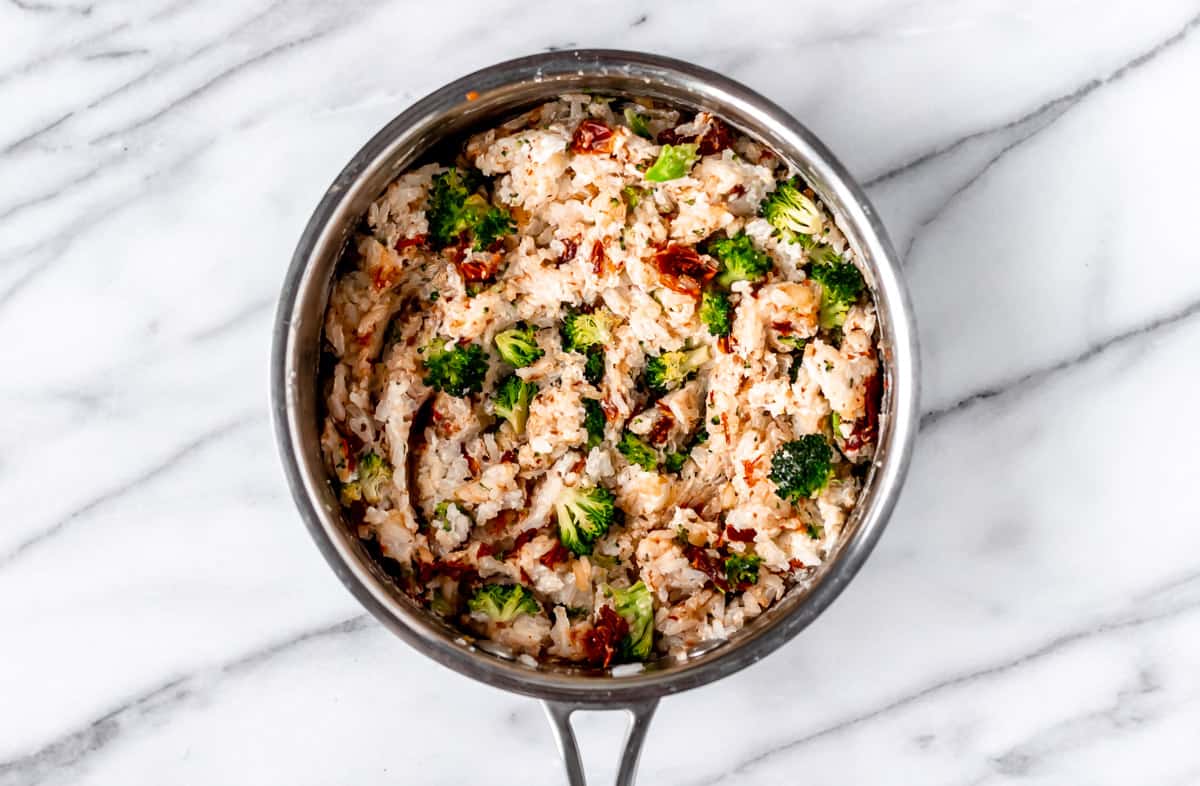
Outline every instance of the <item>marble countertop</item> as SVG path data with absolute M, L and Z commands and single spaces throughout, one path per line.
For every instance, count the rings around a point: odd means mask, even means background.
M 365 139 L 417 97 L 481 65 L 548 48 L 603 46 L 661 51 L 722 71 L 778 101 L 818 133 L 868 188 L 905 260 L 924 347 L 925 391 L 920 439 L 904 496 L 878 549 L 842 598 L 809 630 L 763 662 L 712 686 L 664 700 L 650 734 L 640 782 L 657 786 L 725 784 L 1200 784 L 1200 506 L 1193 412 L 1200 375 L 1200 256 L 1195 242 L 1200 174 L 1200 6 L 1196 1 L 1106 2 L 1012 0 L 681 3 L 451 3 L 145 0 L 5 0 L 0 18 L 0 399 L 0 784 L 561 784 L 561 769 L 538 703 L 474 684 L 418 655 L 365 615 L 325 566 L 300 524 L 282 480 L 267 415 L 267 364 L 274 299 L 297 236 L 327 184 Z M 623 719 L 598 713 L 578 720 L 595 783 L 611 777 Z

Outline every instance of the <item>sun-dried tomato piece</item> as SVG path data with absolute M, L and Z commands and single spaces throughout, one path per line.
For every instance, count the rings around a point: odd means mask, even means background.
M 755 529 L 751 528 L 743 529 L 739 529 L 727 524 L 725 531 L 726 538 L 731 541 L 742 542 L 754 542 L 757 533 Z
M 654 422 L 646 436 L 647 441 L 653 445 L 660 445 L 665 442 L 671 430 L 675 424 L 675 419 L 670 409 L 660 403 L 657 408 L 658 410 L 658 416 Z
M 561 542 L 556 541 L 554 546 L 539 558 L 539 562 L 548 568 L 552 568 L 556 565 L 567 561 L 571 554 Z
M 692 567 L 706 574 L 717 589 L 723 592 L 728 591 L 728 587 L 723 564 L 718 557 L 714 557 L 707 548 L 689 545 L 684 548 L 684 553 Z
M 493 278 L 498 270 L 503 258 L 498 252 L 486 255 L 475 254 L 455 261 L 456 266 L 465 283 L 479 283 L 487 281 Z
M 671 244 L 657 251 L 652 260 L 665 286 L 682 294 L 698 296 L 703 285 L 713 278 L 719 270 L 716 262 L 709 258 L 702 257 L 693 247 Z
M 591 663 L 605 668 L 609 666 L 616 653 L 621 642 L 629 632 L 629 623 L 608 605 L 600 607 L 598 618 L 584 635 L 582 643 L 586 658 Z
M 428 234 L 420 234 L 414 237 L 401 237 L 394 243 L 394 248 L 397 252 L 401 252 L 407 248 L 414 247 L 418 247 L 426 245 L 428 238 Z
M 686 141 L 690 141 L 693 137 L 684 137 L 678 134 L 674 128 L 668 128 L 659 132 L 656 138 L 656 142 L 660 145 L 676 145 Z
M 845 448 L 849 451 L 855 451 L 860 450 L 875 439 L 878 426 L 879 411 L 881 404 L 881 382 L 878 372 L 869 377 L 864 384 L 865 413 L 863 417 L 855 421 L 851 435 L 845 440 Z
M 480 470 L 480 465 L 479 460 L 468 452 L 465 444 L 460 444 L 460 453 L 466 462 L 470 473 L 473 477 L 478 475 Z
M 534 529 L 527 529 L 520 533 L 516 538 L 514 542 L 513 549 L 514 552 L 518 551 L 525 545 L 539 534 L 540 534 L 540 530 Z
M 578 243 L 580 238 L 576 237 L 562 240 L 563 250 L 556 261 L 558 265 L 564 264 L 574 259 L 578 250 Z
M 613 146 L 613 130 L 603 123 L 593 119 L 585 119 L 578 126 L 572 138 L 570 149 L 575 153 L 591 154 L 600 153 L 611 153 Z
M 719 119 L 714 117 L 708 128 L 696 141 L 698 145 L 698 152 L 702 155 L 710 155 L 732 146 L 733 142 L 733 133 L 729 126 Z
M 608 268 L 610 263 L 603 244 L 600 240 L 593 243 L 590 257 L 593 273 L 598 276 L 603 275 Z

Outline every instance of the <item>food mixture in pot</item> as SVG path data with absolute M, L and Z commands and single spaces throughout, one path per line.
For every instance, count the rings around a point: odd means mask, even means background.
M 703 641 L 728 637 L 805 579 L 832 553 L 859 495 L 876 439 L 880 386 L 875 309 L 851 248 L 813 191 L 770 150 L 708 113 L 688 114 L 650 102 L 567 94 L 464 141 L 455 158 L 415 168 L 398 177 L 371 207 L 335 278 L 325 323 L 323 452 L 347 519 L 401 589 L 490 650 L 526 660 L 565 660 L 603 667 L 684 652 Z

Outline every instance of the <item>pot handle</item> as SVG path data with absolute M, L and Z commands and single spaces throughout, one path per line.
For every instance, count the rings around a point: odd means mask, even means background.
M 552 728 L 559 751 L 565 767 L 569 786 L 587 786 L 587 779 L 584 773 L 575 734 L 570 722 L 571 715 L 576 711 L 586 711 L 597 710 L 596 706 L 587 704 L 544 700 L 543 704 Z M 602 708 L 623 710 L 630 715 L 630 722 L 624 743 L 616 779 L 616 786 L 633 786 L 642 746 L 659 700 L 655 698 L 618 707 Z

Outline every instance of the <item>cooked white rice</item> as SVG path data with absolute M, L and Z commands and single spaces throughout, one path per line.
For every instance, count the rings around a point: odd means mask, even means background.
M 839 331 L 819 328 L 822 285 L 806 276 L 812 244 L 823 244 L 852 262 L 855 254 L 818 201 L 812 242 L 799 243 L 758 215 L 761 203 L 789 173 L 774 153 L 703 112 L 691 118 L 645 102 L 633 107 L 659 139 L 699 141 L 703 154 L 683 177 L 650 183 L 645 174 L 663 146 L 630 130 L 619 101 L 569 94 L 466 140 L 455 166 L 479 171 L 488 203 L 509 210 L 517 230 L 481 252 L 459 245 L 441 249 L 430 240 L 429 189 L 446 166 L 431 164 L 404 173 L 373 205 L 334 284 L 325 325 L 326 351 L 324 453 L 347 516 L 406 592 L 495 651 L 608 665 L 614 653 L 596 649 L 613 591 L 644 581 L 654 600 L 654 652 L 676 655 L 703 641 L 726 637 L 760 614 L 829 556 L 856 501 L 872 449 L 878 394 L 875 308 L 866 295 L 850 308 Z M 659 270 L 664 249 L 697 248 L 700 261 L 715 270 L 705 242 L 743 232 L 774 262 L 766 281 L 732 283 L 733 325 L 728 339 L 712 336 L 699 316 L 696 292 Z M 496 415 L 492 399 L 501 380 L 515 370 L 498 356 L 493 337 L 521 321 L 535 328 L 542 357 L 514 373 L 537 386 L 523 434 Z M 814 497 L 787 502 L 769 476 L 774 454 L 784 442 L 819 433 L 833 445 L 833 477 Z M 594 486 L 610 489 L 623 516 L 582 555 L 561 546 L 554 503 L 566 489 Z M 485 349 L 489 366 L 481 391 L 460 398 L 427 385 L 429 348 L 439 340 Z M 560 328 L 569 310 L 607 309 L 617 318 L 600 383 L 589 383 L 583 354 L 565 350 Z M 710 358 L 692 379 L 661 398 L 649 395 L 642 378 L 649 356 L 704 346 Z M 541 610 L 499 622 L 465 603 L 481 584 L 522 584 L 534 592 Z M 688 456 L 678 472 L 632 465 L 616 446 L 626 431 L 651 444 L 659 457 L 680 452 Z M 732 555 L 759 559 L 757 581 L 732 584 L 720 571 Z M 584 401 L 601 401 L 606 420 L 603 443 L 588 450 Z M 364 488 L 364 456 L 382 457 L 383 483 Z M 580 140 L 584 120 L 612 132 L 590 151 Z

